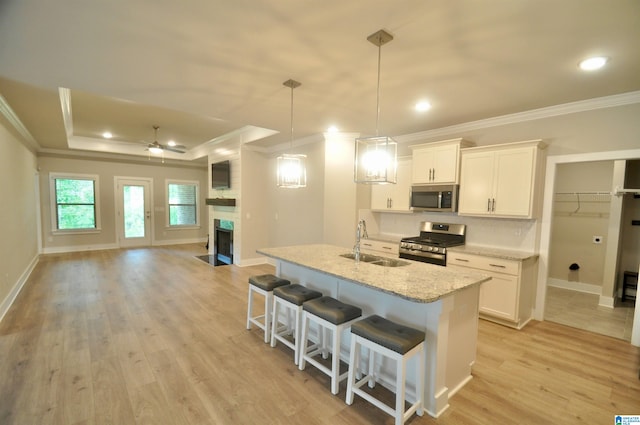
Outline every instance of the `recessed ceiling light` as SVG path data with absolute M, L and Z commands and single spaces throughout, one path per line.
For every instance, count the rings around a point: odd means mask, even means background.
M 429 110 L 430 108 L 431 110 L 431 104 L 427 101 L 419 101 L 415 106 L 416 111 L 420 112 L 424 112 Z
M 103 138 L 109 139 L 113 137 L 112 133 L 107 131 L 102 133 Z
M 166 143 L 170 146 L 176 146 L 176 142 L 172 140 L 171 140 Z
M 584 60 L 579 63 L 579 67 L 583 70 L 587 71 L 591 71 L 600 69 L 605 66 L 608 61 L 608 57 L 602 57 L 594 57 L 588 58 Z
M 337 133 L 339 131 L 337 127 L 334 125 L 332 125 L 328 127 L 327 132 L 330 133 Z

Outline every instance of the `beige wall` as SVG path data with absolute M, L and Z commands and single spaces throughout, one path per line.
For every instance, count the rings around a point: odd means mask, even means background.
M 35 265 L 38 256 L 37 231 L 36 160 L 35 155 L 22 144 L 15 135 L 8 131 L 8 125 L 0 118 L 0 183 L 0 200 L 0 263 L 0 319 L 3 316 L 31 269 Z
M 267 184 L 266 188 L 270 202 L 270 207 L 267 211 L 268 217 L 267 224 L 269 228 L 269 246 L 283 246 L 299 244 L 322 243 L 323 239 L 324 189 L 324 143 L 315 143 L 292 148 L 290 153 L 307 154 L 307 187 L 295 189 L 280 188 L 276 186 L 276 156 L 270 158 L 266 168 L 267 172 L 263 179 Z
M 118 246 L 114 184 L 114 177 L 137 177 L 153 179 L 153 198 L 152 202 L 153 226 L 152 232 L 153 244 L 159 245 L 166 244 L 205 241 L 208 232 L 206 207 L 204 201 L 207 195 L 207 173 L 205 164 L 197 168 L 190 166 L 186 167 L 145 161 L 118 162 L 107 160 L 40 156 L 37 163 L 40 168 L 40 176 L 42 215 L 42 236 L 44 252 L 113 248 Z M 50 173 L 98 174 L 99 178 L 101 229 L 100 233 L 93 233 L 74 235 L 56 235 L 52 233 L 49 181 Z M 200 182 L 200 207 L 199 211 L 201 224 L 200 229 L 178 230 L 168 229 L 166 225 L 166 192 L 165 185 L 166 179 L 193 180 Z
M 573 283 L 582 283 L 601 287 L 603 283 L 607 235 L 610 218 L 609 214 L 611 202 L 611 195 L 593 195 L 588 193 L 597 192 L 609 193 L 612 189 L 613 161 L 591 162 L 560 164 L 556 170 L 556 176 L 552 230 L 550 242 L 549 278 Z M 602 244 L 593 244 L 593 236 L 602 236 Z M 581 267 L 577 270 L 573 271 L 568 268 L 574 262 Z

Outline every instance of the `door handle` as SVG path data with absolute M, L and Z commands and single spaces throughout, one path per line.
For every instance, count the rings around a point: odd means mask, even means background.
M 492 199 L 488 198 L 487 208 L 487 212 L 490 212 L 491 210 L 490 208 L 491 204 L 491 200 Z
M 493 198 L 492 201 L 492 212 L 495 212 L 495 198 Z

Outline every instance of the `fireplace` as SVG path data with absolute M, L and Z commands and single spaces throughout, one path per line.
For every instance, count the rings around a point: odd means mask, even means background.
M 233 264 L 233 221 L 214 219 L 214 251 L 213 255 L 214 259 L 214 266 Z

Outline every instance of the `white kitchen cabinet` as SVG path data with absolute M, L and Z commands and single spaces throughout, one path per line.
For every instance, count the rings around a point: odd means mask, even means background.
M 371 239 L 361 239 L 360 245 L 361 247 L 361 251 L 371 253 L 382 253 L 397 257 L 399 254 L 399 242 L 384 241 Z
M 464 147 L 472 146 L 472 143 L 463 139 L 453 139 L 444 141 L 410 146 L 412 150 L 412 184 L 435 184 L 446 183 L 457 184 L 459 180 L 460 149 Z
M 470 215 L 527 218 L 536 218 L 539 214 L 545 159 L 544 150 L 545 144 L 538 140 L 531 141 L 461 149 L 461 161 L 459 203 L 458 211 L 460 215 Z
M 397 176 L 397 184 L 376 184 L 371 186 L 371 210 L 377 210 L 400 211 L 409 211 L 410 207 L 409 200 L 410 196 L 411 176 L 411 158 L 398 159 Z
M 447 256 L 447 267 L 458 268 L 471 268 L 478 272 L 489 275 L 492 279 L 481 284 L 479 306 L 480 318 L 496 322 L 508 326 L 520 329 L 532 318 L 536 276 L 535 266 L 537 257 L 532 256 L 522 260 L 515 260 L 479 255 L 455 252 L 450 250 Z

